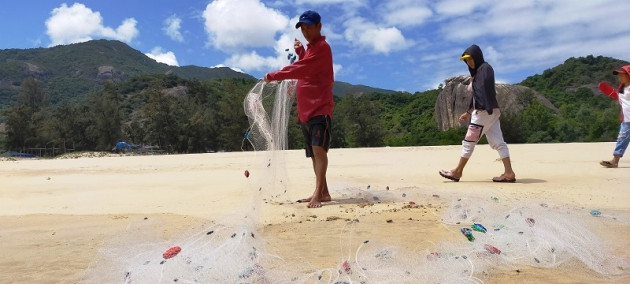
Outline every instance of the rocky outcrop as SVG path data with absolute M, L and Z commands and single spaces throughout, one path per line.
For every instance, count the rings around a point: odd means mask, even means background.
M 185 86 L 176 86 L 176 87 L 164 89 L 163 88 L 162 93 L 168 96 L 180 97 L 184 96 L 188 92 L 188 88 Z
M 41 81 L 45 80 L 46 78 L 46 74 L 44 70 L 38 66 L 34 64 L 30 63 L 27 62 L 26 65 L 27 72 L 29 75 L 29 76 Z
M 120 82 L 124 80 L 124 77 L 122 73 L 114 68 L 113 66 L 99 66 L 98 68 L 98 72 L 96 78 L 96 80 L 100 83 L 102 83 L 107 80 L 112 80 L 116 82 Z
M 445 130 L 465 126 L 468 122 L 460 122 L 459 117 L 462 113 L 466 112 L 472 98 L 472 93 L 467 91 L 468 83 L 471 77 L 467 76 L 457 76 L 446 79 L 444 86 L 436 101 L 435 108 L 435 117 L 439 130 Z M 507 115 L 522 111 L 526 107 L 534 100 L 538 101 L 556 112 L 558 111 L 548 99 L 529 88 L 524 86 L 505 84 L 496 84 L 497 99 L 503 115 Z

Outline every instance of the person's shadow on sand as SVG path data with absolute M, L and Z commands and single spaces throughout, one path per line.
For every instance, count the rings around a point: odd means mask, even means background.
M 356 204 L 357 205 L 368 203 L 372 203 L 382 201 L 384 201 L 379 199 L 375 196 L 372 198 L 364 198 L 354 197 L 338 199 L 334 199 L 328 202 L 322 203 L 323 206 L 328 205 Z M 528 184 L 543 183 L 547 183 L 547 180 L 531 178 L 520 178 L 514 183 Z M 493 182 L 491 181 L 467 181 L 470 182 Z M 444 182 L 449 182 L 448 180 Z
M 546 180 L 541 179 L 527 178 L 519 178 L 521 179 L 517 179 L 516 183 L 530 184 L 539 183 L 545 183 L 548 181 Z
M 378 200 L 370 200 L 366 198 L 360 198 L 357 197 L 353 198 L 333 199 L 332 201 L 324 203 L 327 205 L 333 205 L 352 204 L 356 204 L 369 203 L 378 202 Z
M 530 178 L 517 178 L 515 182 L 513 183 L 520 184 L 529 184 L 540 183 L 544 183 L 548 182 L 547 180 Z M 491 180 L 471 180 L 469 181 L 461 180 L 460 183 L 468 183 L 466 182 L 473 183 L 498 183 Z M 444 179 L 444 183 L 448 183 L 453 181 L 445 180 Z

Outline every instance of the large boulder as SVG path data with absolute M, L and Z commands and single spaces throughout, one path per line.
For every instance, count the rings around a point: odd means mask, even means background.
M 439 130 L 446 130 L 465 126 L 468 122 L 459 122 L 459 116 L 467 111 L 472 97 L 472 93 L 467 91 L 470 78 L 469 76 L 454 76 L 446 79 L 441 93 L 439 94 L 435 104 L 435 117 Z M 534 100 L 538 101 L 556 112 L 558 111 L 548 99 L 527 87 L 518 85 L 502 84 L 496 84 L 497 99 L 503 115 L 510 115 L 521 111 L 526 107 Z

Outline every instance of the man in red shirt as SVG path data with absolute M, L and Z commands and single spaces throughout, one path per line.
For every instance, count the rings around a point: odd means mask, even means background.
M 306 156 L 311 157 L 316 178 L 316 185 L 314 193 L 309 197 L 297 202 L 308 202 L 307 208 L 321 208 L 321 203 L 331 201 L 326 180 L 326 174 L 328 162 L 327 152 L 330 147 L 331 135 L 331 120 L 334 103 L 332 91 L 334 79 L 332 63 L 332 51 L 321 32 L 321 17 L 316 11 L 306 11 L 300 17 L 296 27 L 301 29 L 303 35 L 308 42 L 306 51 L 300 40 L 295 39 L 294 45 L 295 51 L 300 60 L 277 71 L 266 74 L 264 78 L 266 82 L 289 79 L 298 79 L 296 88 L 298 119 L 301 125 L 306 144 Z

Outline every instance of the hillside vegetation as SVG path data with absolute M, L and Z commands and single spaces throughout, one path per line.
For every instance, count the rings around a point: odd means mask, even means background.
M 257 80 L 250 76 L 227 68 L 215 70 L 224 74 L 211 74 L 208 68 L 189 66 L 177 68 L 158 63 L 118 42 L 92 41 L 75 51 L 83 56 L 66 54 L 63 48 L 0 51 L 0 79 L 0 104 L 5 106 L 0 119 L 6 124 L 6 134 L 0 137 L 0 147 L 5 150 L 28 152 L 35 148 L 57 148 L 55 152 L 45 151 L 49 156 L 69 151 L 98 150 L 111 150 L 119 140 L 135 145 L 148 145 L 169 153 L 186 153 L 249 150 L 243 138 L 249 126 L 243 110 L 244 97 Z M 501 123 L 507 143 L 614 141 L 617 134 L 619 109 L 617 104 L 594 89 L 599 81 L 618 84 L 610 71 L 626 63 L 612 58 L 588 56 L 568 59 L 565 63 L 528 78 L 521 83 L 549 99 L 557 110 L 532 100 L 522 111 L 501 118 Z M 442 88 L 412 94 L 351 85 L 338 84 L 353 91 L 336 97 L 333 122 L 333 147 L 413 146 L 459 144 L 465 132 L 463 127 L 440 132 L 435 121 L 435 105 Z M 302 148 L 301 131 L 297 123 L 289 123 L 289 148 Z M 293 106 L 290 121 L 297 121 Z M 73 60 L 63 60 L 73 56 Z

